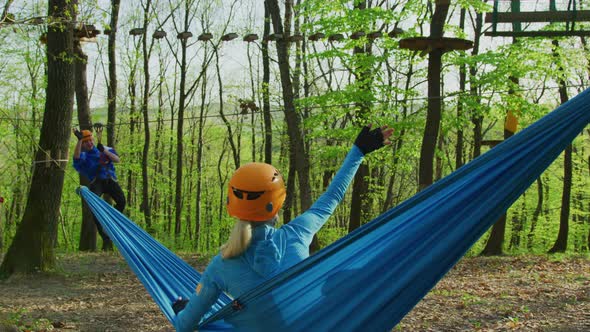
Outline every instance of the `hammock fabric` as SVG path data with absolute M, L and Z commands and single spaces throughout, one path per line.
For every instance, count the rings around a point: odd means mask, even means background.
M 590 122 L 590 90 L 586 90 L 530 126 L 463 167 L 316 254 L 239 297 L 231 305 L 229 296 L 221 298 L 209 317 L 202 322 L 199 331 L 231 329 L 222 319 L 230 317 L 236 322 L 245 317 L 257 317 L 261 331 L 361 331 L 387 331 L 394 327 L 420 300 L 558 156 Z M 85 188 L 81 188 L 80 192 L 128 262 L 170 321 L 174 316 L 170 303 L 178 296 L 188 297 L 194 290 L 199 278 L 198 273 L 121 214 Z

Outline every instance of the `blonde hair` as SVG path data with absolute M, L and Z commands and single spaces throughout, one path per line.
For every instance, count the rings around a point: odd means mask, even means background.
M 235 257 L 240 255 L 247 249 L 250 244 L 252 237 L 252 226 L 250 222 L 241 220 L 238 220 L 234 226 L 232 230 L 229 238 L 227 242 L 221 246 L 221 254 L 222 258 L 227 259 Z

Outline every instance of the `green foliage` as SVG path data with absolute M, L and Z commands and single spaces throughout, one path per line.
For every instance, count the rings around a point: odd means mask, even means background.
M 347 234 L 347 229 L 339 227 L 332 227 L 328 228 L 323 228 L 318 234 L 318 238 L 320 242 L 320 247 L 324 247 L 328 245 L 341 238 Z
M 477 0 L 458 0 L 457 3 L 463 8 L 469 9 L 479 13 L 491 12 L 493 10 L 493 6 L 489 3 L 487 1 Z
M 426 35 L 429 12 L 424 2 L 410 1 L 393 4 L 387 2 L 364 10 L 353 8 L 359 2 L 306 0 L 295 9 L 304 33 L 342 33 L 347 37 L 341 42 L 309 42 L 302 60 L 306 64 L 297 91 L 301 97 L 296 100 L 297 113 L 302 117 L 307 151 L 311 161 L 312 196 L 316 198 L 324 191 L 324 177 L 337 170 L 362 125 L 369 123 L 394 127 L 393 146 L 368 156 L 367 161 L 377 176 L 369 179 L 370 188 L 366 196 L 371 202 L 371 210 L 362 212 L 374 216 L 381 213 L 386 195 L 391 195 L 393 207 L 411 196 L 417 191 L 417 173 L 427 109 L 426 89 L 428 57 L 399 48 L 399 39 L 386 36 L 370 41 L 365 37 L 354 40 L 348 38 L 352 32 L 381 30 L 385 35 L 395 27 L 403 27 L 405 37 Z M 263 125 L 261 113 L 237 114 L 239 99 L 250 98 L 260 107 L 261 75 L 257 70 L 258 50 L 251 48 L 255 70 L 233 70 L 222 74 L 222 87 L 217 86 L 213 63 L 206 68 L 204 142 L 197 141 L 200 100 L 192 96 L 187 109 L 183 140 L 183 178 L 180 234 L 175 234 L 176 161 L 178 77 L 175 39 L 170 44 L 160 43 L 162 77 L 154 76 L 157 66 L 153 66 L 149 110 L 151 137 L 148 162 L 149 194 L 152 206 L 152 234 L 166 246 L 178 251 L 196 251 L 205 255 L 214 255 L 228 235 L 234 222 L 225 212 L 225 194 L 228 179 L 235 167 L 228 139 L 235 143 L 240 163 L 263 160 Z M 576 85 L 588 85 L 587 55 L 577 39 L 561 38 L 555 51 L 549 39 L 519 39 L 516 43 L 483 42 L 481 54 L 459 51 L 445 53 L 441 131 L 443 142 L 435 153 L 442 177 L 454 171 L 459 132 L 463 133 L 463 158 L 468 162 L 473 154 L 473 118 L 483 117 L 485 139 L 503 138 L 503 122 L 509 110 L 518 116 L 520 130 L 559 105 L 556 83 L 560 79 L 573 86 L 568 91 L 573 96 L 580 88 Z M 5 249 L 14 235 L 24 209 L 39 133 L 46 81 L 44 69 L 46 58 L 44 47 L 37 42 L 43 28 L 18 26 L 13 32 L 1 28 L 0 67 L 4 80 L 0 81 L 0 155 L 0 194 L 7 200 L 1 208 Z M 144 145 L 144 129 L 138 106 L 142 76 L 140 43 L 123 32 L 118 43 L 119 84 L 115 147 L 123 161 L 116 166 L 119 180 L 128 199 L 126 214 L 141 226 L 147 228 L 142 202 L 142 156 Z M 558 160 L 543 175 L 544 194 L 542 210 L 533 230 L 533 216 L 538 199 L 536 183 L 508 211 L 505 251 L 511 254 L 544 253 L 554 242 L 558 231 L 564 160 Z M 590 143 L 587 132 L 574 142 L 574 175 L 568 255 L 588 252 L 587 236 L 590 230 L 588 158 Z M 75 193 L 80 179 L 69 162 L 64 168 L 65 179 L 58 236 L 59 251 L 72 252 L 77 250 L 80 234 L 80 199 Z M 287 176 L 289 168 L 288 131 L 282 111 L 281 88 L 275 63 L 271 62 L 271 81 L 269 85 L 273 123 L 273 164 Z M 318 236 L 323 247 L 347 233 L 351 191 Z M 108 11 L 97 3 L 85 2 L 80 4 L 80 20 L 97 18 L 105 27 L 109 20 Z M 468 17 L 491 10 L 490 4 L 480 0 L 462 0 L 452 4 L 468 10 Z M 106 101 L 100 90 L 93 98 L 93 122 L 107 123 Z M 453 18 L 445 27 L 445 34 L 471 39 L 474 31 L 460 29 Z M 121 12 L 121 27 L 134 26 L 143 19 L 140 12 Z M 468 68 L 467 86 L 476 92 L 456 90 L 456 78 L 460 67 Z M 219 115 L 219 87 L 224 97 L 224 110 L 232 131 L 232 137 Z M 236 20 L 230 25 L 240 32 L 257 27 L 258 21 L 241 22 Z M 203 49 L 193 45 L 189 55 L 194 63 L 200 63 Z M 468 253 L 475 256 L 482 250 L 487 234 Z M 220 50 L 220 65 L 237 54 L 226 55 L 225 45 Z M 193 83 L 201 68 L 190 68 L 186 74 Z M 197 204 L 201 205 L 199 235 L 195 233 Z M 131 99 L 129 82 L 136 82 L 136 100 Z M 98 57 L 89 57 L 89 67 L 100 67 Z M 202 166 L 196 165 L 198 147 L 203 149 Z M 106 48 L 105 39 L 98 41 L 97 51 L 104 52 Z M 520 236 L 520 244 L 510 248 L 510 238 Z M 196 187 L 199 176 L 202 182 L 201 195 L 197 198 Z M 175 29 L 170 23 L 154 20 L 170 31 Z M 161 107 L 163 119 L 161 123 L 154 122 Z M 212 32 L 226 29 L 214 23 Z M 162 19 L 156 10 L 149 17 Z M 275 47 L 270 47 L 271 59 L 275 58 Z M 99 81 L 105 78 L 95 73 L 93 79 Z M 297 52 L 292 48 L 292 61 Z M 521 229 L 513 220 L 522 222 Z M 459 105 L 464 112 L 457 115 Z
M 0 329 L 4 326 L 14 326 L 23 331 L 49 331 L 54 330 L 50 320 L 46 318 L 41 318 L 33 320 L 32 321 L 27 317 L 29 313 L 28 310 L 20 309 L 14 313 L 10 314 L 6 320 L 0 320 Z

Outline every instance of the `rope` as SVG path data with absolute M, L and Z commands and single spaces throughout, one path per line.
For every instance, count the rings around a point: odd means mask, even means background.
M 438 97 L 422 97 L 399 99 L 388 101 L 374 101 L 373 104 L 386 104 L 395 103 L 393 104 L 404 103 L 414 101 L 425 101 L 431 99 L 446 99 L 467 96 L 467 97 L 471 96 L 471 92 L 458 92 L 450 93 L 446 95 Z M 512 92 L 526 92 L 542 90 L 556 90 L 560 88 L 556 86 L 552 87 L 548 87 L 524 88 L 516 90 L 509 90 L 489 92 L 478 95 L 481 96 L 490 96 L 496 94 L 500 94 Z M 357 105 L 351 103 L 346 104 L 335 104 L 320 106 L 306 106 L 305 109 L 322 109 L 338 107 L 353 107 Z M 0 120 L 36 122 L 41 122 L 41 119 L 34 120 L 32 119 L 12 117 L 3 112 L 5 116 L 4 117 L 0 116 Z M 167 119 L 158 119 L 147 121 L 150 123 L 155 123 L 159 121 L 166 122 L 176 120 L 179 118 L 169 118 Z M 586 85 L 578 84 L 576 85 L 567 85 L 566 88 L 578 88 L 585 89 Z M 222 115 L 205 115 L 204 118 L 220 118 Z M 114 125 L 118 126 L 128 125 L 132 122 L 120 122 Z M 184 117 L 183 120 L 196 120 L 201 117 Z M 270 113 L 283 112 L 283 109 L 271 109 Z M 241 113 L 234 113 L 230 114 L 225 114 L 225 116 L 235 116 L 244 115 Z M 110 130 L 113 126 L 113 125 L 109 123 L 104 126 Z
M 66 176 L 67 176 L 76 183 L 80 180 L 76 178 L 70 173 L 66 172 L 65 168 L 69 161 L 69 159 L 61 159 L 61 150 L 56 157 L 60 159 L 56 159 L 51 155 L 51 151 L 46 150 L 41 147 L 37 141 L 26 132 L 19 127 L 15 122 L 13 118 L 10 118 L 4 109 L 0 108 L 0 111 L 3 115 L 5 120 L 11 121 L 14 127 L 22 134 L 34 145 L 36 149 L 42 152 L 46 156 L 45 160 L 33 160 L 32 165 L 33 171 L 36 164 L 45 164 L 48 168 L 50 164 L 54 164 L 58 169 L 63 171 Z M 66 158 L 67 156 L 67 150 L 66 152 Z

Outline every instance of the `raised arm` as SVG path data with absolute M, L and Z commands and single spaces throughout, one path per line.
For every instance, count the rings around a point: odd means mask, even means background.
M 98 148 L 100 152 L 102 152 L 114 163 L 118 163 L 120 162 L 120 158 L 116 152 L 115 151 L 115 150 L 109 147 L 104 147 L 100 142 L 97 147 Z
M 73 133 L 76 137 L 78 140 L 76 145 L 74 149 L 74 157 L 73 155 L 74 160 L 79 159 L 80 157 L 82 142 L 82 133 L 76 129 L 73 129 Z
M 81 132 L 75 129 L 74 128 L 73 132 L 75 136 L 76 136 L 78 140 L 74 149 L 73 160 L 73 166 L 76 170 L 78 172 L 84 175 L 84 176 L 88 176 L 89 175 L 85 174 L 84 167 L 85 160 L 81 159 L 81 151 L 83 142 L 81 138 L 82 138 L 82 136 Z
M 332 214 L 337 206 L 343 199 L 346 191 L 358 169 L 365 155 L 382 147 L 387 144 L 390 144 L 389 138 L 394 130 L 385 126 L 371 131 L 369 125 L 361 131 L 339 170 L 334 177 L 331 183 L 324 194 L 313 204 L 311 208 L 289 223 L 288 225 L 294 229 L 305 243 L 310 244 L 313 236 L 324 224 Z

